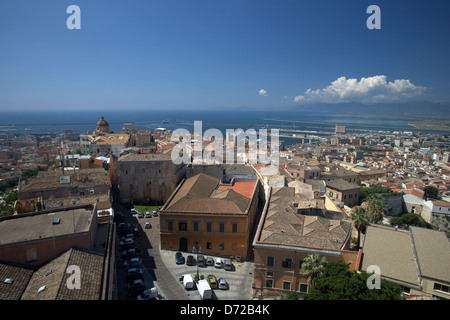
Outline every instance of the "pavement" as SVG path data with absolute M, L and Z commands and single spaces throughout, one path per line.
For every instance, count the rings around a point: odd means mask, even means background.
M 156 287 L 159 293 L 158 300 L 201 300 L 200 295 L 196 289 L 186 290 L 179 279 L 182 275 L 187 274 L 196 275 L 198 269 L 198 275 L 206 277 L 212 274 L 218 279 L 225 278 L 229 286 L 228 290 L 213 289 L 213 299 L 222 300 L 252 300 L 253 296 L 253 262 L 242 262 L 232 261 L 234 266 L 233 271 L 228 271 L 210 266 L 205 267 L 189 266 L 175 263 L 175 251 L 165 250 L 160 250 L 160 246 L 159 225 L 160 221 L 159 216 L 155 216 L 147 218 L 140 218 L 136 215 L 132 215 L 129 210 L 125 210 L 121 208 L 120 210 L 125 217 L 125 221 L 133 226 L 137 226 L 141 232 L 141 235 L 135 239 L 138 248 L 142 250 L 142 260 L 144 268 L 144 283 L 147 288 Z M 117 275 L 118 287 L 118 298 L 121 300 L 130 299 L 126 294 L 125 269 L 122 267 L 123 263 L 120 258 L 120 253 L 118 253 L 117 263 L 118 267 Z M 145 222 L 150 222 L 151 228 L 145 229 Z M 196 257 L 196 254 L 191 253 L 183 252 L 185 258 L 190 254 Z M 202 254 L 207 258 L 211 255 Z M 120 241 L 119 236 L 117 241 Z

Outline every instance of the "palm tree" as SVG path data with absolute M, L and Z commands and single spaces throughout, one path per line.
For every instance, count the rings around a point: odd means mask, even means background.
M 304 274 L 308 274 L 308 282 L 309 286 L 313 285 L 315 279 L 319 278 L 320 275 L 325 267 L 327 263 L 327 261 L 325 257 L 320 258 L 319 254 L 309 254 L 303 261 L 300 268 L 300 272 Z
M 369 214 L 371 222 L 376 223 L 381 220 L 382 220 L 385 215 L 387 212 L 387 207 L 383 197 L 379 194 L 373 194 L 368 197 Z
M 354 226 L 358 232 L 357 246 L 357 250 L 359 250 L 360 246 L 360 236 L 361 232 L 364 232 L 366 228 L 369 223 L 369 219 L 370 219 L 369 215 L 365 208 L 364 208 L 360 206 L 355 208 L 352 212 L 350 217 L 353 220 Z

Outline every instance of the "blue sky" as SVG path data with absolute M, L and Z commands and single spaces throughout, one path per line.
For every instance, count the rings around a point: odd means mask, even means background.
M 251 107 L 269 106 L 280 107 L 311 102 L 332 102 L 353 101 L 372 102 L 420 100 L 450 101 L 450 2 L 435 0 L 430 1 L 294 0 L 130 0 L 126 1 L 72 0 L 38 1 L 4 0 L 0 3 L 0 109 L 135 109 Z M 81 30 L 70 30 L 66 27 L 67 7 L 73 3 L 81 8 Z M 374 4 L 381 8 L 381 30 L 370 30 L 366 27 L 367 7 Z

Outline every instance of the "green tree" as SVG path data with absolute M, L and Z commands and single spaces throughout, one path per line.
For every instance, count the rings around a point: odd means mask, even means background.
M 356 207 L 352 212 L 350 216 L 350 217 L 353 221 L 355 229 L 358 231 L 357 246 L 357 250 L 359 250 L 360 246 L 360 238 L 361 232 L 365 232 L 366 227 L 369 225 L 370 217 L 368 213 L 365 208 L 361 207 Z
M 392 217 L 390 221 L 390 225 L 393 226 L 397 226 L 401 228 L 406 229 L 410 226 L 415 226 L 427 228 L 432 228 L 431 224 L 427 223 L 419 214 L 413 213 L 406 213 L 402 215 L 397 217 Z
M 309 286 L 313 286 L 314 284 L 315 279 L 319 278 L 321 273 L 325 267 L 327 263 L 327 261 L 325 257 L 319 258 L 321 257 L 317 254 L 309 254 L 303 261 L 300 268 L 300 272 L 304 274 L 308 274 L 308 280 Z
M 424 192 L 426 197 L 429 198 L 434 198 L 434 199 L 438 197 L 439 193 L 439 189 L 437 187 L 433 186 L 425 186 L 423 189 Z
M 402 300 L 401 294 L 402 290 L 400 286 L 389 282 L 380 278 L 380 289 L 369 289 L 367 285 L 367 280 L 371 275 L 363 271 L 359 273 L 355 271 L 351 272 L 343 261 L 329 262 L 323 271 L 321 277 L 316 280 L 314 285 L 304 297 L 305 300 Z
M 376 223 L 381 220 L 383 219 L 387 212 L 387 207 L 385 202 L 384 199 L 381 194 L 371 194 L 368 198 L 367 203 L 368 201 L 370 219 L 372 223 Z

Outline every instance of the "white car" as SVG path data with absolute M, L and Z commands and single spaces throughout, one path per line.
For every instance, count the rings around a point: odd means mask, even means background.
M 219 278 L 218 281 L 218 288 L 222 290 L 227 290 L 228 288 L 228 284 L 224 278 Z
M 222 268 L 223 266 L 222 260 L 220 259 L 216 259 L 214 264 L 215 268 Z
M 143 293 L 137 296 L 137 300 L 147 300 L 156 299 L 158 295 L 158 291 L 154 286 L 153 288 L 145 290 Z
M 145 218 L 149 218 L 152 217 L 152 213 L 150 212 L 146 212 L 145 214 Z
M 150 222 L 146 221 L 148 222 L 145 222 L 145 229 L 149 229 L 151 227 Z
M 144 218 L 144 213 L 143 212 L 139 212 L 138 214 L 138 218 Z

